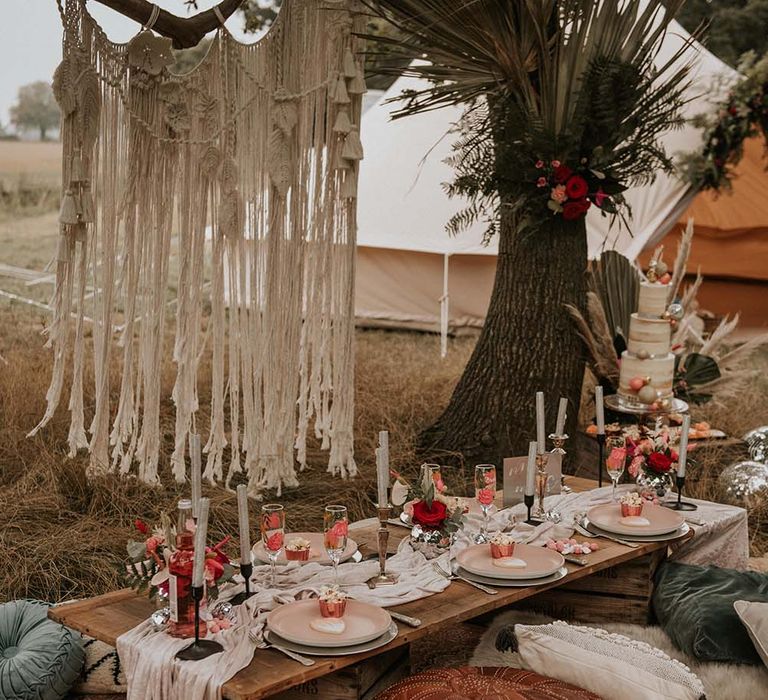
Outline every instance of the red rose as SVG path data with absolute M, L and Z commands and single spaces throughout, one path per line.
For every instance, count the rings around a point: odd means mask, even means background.
M 133 522 L 136 528 L 140 533 L 145 534 L 145 535 L 149 533 L 149 528 L 146 523 L 139 519 L 137 519 Z
M 430 509 L 425 501 L 420 500 L 413 503 L 413 508 L 412 521 L 417 524 L 426 529 L 440 529 L 447 516 L 447 508 L 442 502 L 434 500 Z
M 661 452 L 652 452 L 647 459 L 647 463 L 652 470 L 661 473 L 669 471 L 673 460 L 665 454 Z
M 586 199 L 579 199 L 566 202 L 563 206 L 563 218 L 566 220 L 575 220 L 583 216 L 591 205 L 590 201 Z
M 572 169 L 564 165 L 558 165 L 554 171 L 554 177 L 557 182 L 562 184 L 566 182 L 570 178 L 573 173 Z
M 566 191 L 570 199 L 580 199 L 586 196 L 588 192 L 588 185 L 584 178 L 575 174 L 566 181 Z

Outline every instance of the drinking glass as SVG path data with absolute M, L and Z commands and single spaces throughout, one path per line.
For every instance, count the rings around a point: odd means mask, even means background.
M 625 438 L 612 436 L 606 439 L 607 451 L 607 455 L 605 459 L 606 470 L 612 481 L 613 486 L 612 497 L 613 502 L 617 500 L 617 485 L 624 472 L 627 453 Z
M 442 478 L 442 472 L 441 474 L 442 466 L 435 464 L 422 464 L 422 470 L 428 472 L 431 479 L 434 484 L 436 493 L 442 493 L 446 488 Z
M 285 511 L 283 506 L 279 504 L 267 504 L 261 507 L 261 534 L 263 545 L 268 556 L 271 566 L 271 586 L 276 588 L 276 561 L 278 557 L 283 550 L 284 545 L 285 525 Z
M 488 541 L 488 515 L 489 509 L 493 502 L 496 494 L 496 467 L 491 464 L 481 464 L 475 466 L 475 495 L 477 500 L 481 507 L 483 514 L 483 524 L 480 532 L 475 539 L 476 543 L 484 543 Z
M 348 515 L 346 506 L 336 505 L 330 505 L 325 508 L 324 517 L 324 542 L 327 554 L 333 564 L 335 581 L 336 585 L 339 585 L 338 567 L 339 561 L 347 546 L 348 526 Z

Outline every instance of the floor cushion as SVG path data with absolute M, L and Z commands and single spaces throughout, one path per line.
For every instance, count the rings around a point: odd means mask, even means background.
M 732 664 L 700 661 L 676 648 L 661 627 L 621 623 L 601 623 L 599 627 L 651 645 L 683 663 L 702 681 L 708 700 L 739 700 L 768 698 L 768 670 L 762 666 L 736 666 Z M 506 631 L 518 624 L 538 625 L 552 622 L 552 618 L 527 611 L 511 610 L 497 615 L 487 628 L 475 650 L 470 661 L 470 665 L 520 668 L 522 664 L 518 652 L 509 650 L 504 644 L 505 651 L 496 647 Z
M 465 667 L 454 669 L 438 669 L 427 671 L 400 681 L 377 696 L 376 700 L 559 700 L 566 698 L 573 700 L 599 700 L 599 696 L 579 688 L 554 679 L 523 670 L 508 668 L 474 668 Z
M 85 663 L 81 675 L 73 689 L 73 694 L 79 696 L 118 696 L 127 692 L 127 683 L 115 648 L 91 637 L 84 637 Z
M 48 604 L 35 601 L 20 601 L 7 602 L 0 605 L 0 698 L 12 698 L 16 700 L 62 700 L 78 678 L 83 666 L 85 655 L 80 635 L 47 618 Z
M 701 660 L 746 664 L 761 664 L 761 660 L 747 632 L 734 609 L 734 601 L 768 602 L 768 575 L 755 572 L 739 571 L 712 566 L 698 566 L 667 562 L 658 569 L 653 597 L 653 607 L 660 624 L 679 649 Z
M 766 666 L 768 668 L 768 603 L 759 603 L 739 600 L 734 603 L 734 608 L 741 621 L 748 633 L 756 650 Z

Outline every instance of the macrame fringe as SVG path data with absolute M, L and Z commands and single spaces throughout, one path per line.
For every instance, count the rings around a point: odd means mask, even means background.
M 363 71 L 360 67 L 353 78 L 350 82 L 348 88 L 348 94 L 357 96 L 365 94 L 367 90 Z
M 87 11 L 85 0 L 62 0 L 64 29 L 63 60 L 54 74 L 53 91 L 62 111 L 62 194 L 52 321 L 47 331 L 54 362 L 45 415 L 31 434 L 45 427 L 64 398 L 66 378 L 70 377 L 68 454 L 90 450 L 89 475 L 112 470 L 158 484 L 166 425 L 161 425 L 164 361 L 170 355 L 177 369 L 171 396 L 176 411 L 170 468 L 176 481 L 185 481 L 188 434 L 206 429 L 204 479 L 229 486 L 235 476 L 245 471 L 250 495 L 295 486 L 307 460 L 306 439 L 312 430 L 328 453 L 328 472 L 343 477 L 354 476 L 354 307 L 356 161 L 363 157 L 359 134 L 361 71 L 355 58 L 353 34 L 365 30 L 355 0 L 337 0 L 327 6 L 312 0 L 285 0 L 269 40 L 245 47 L 220 30 L 201 64 L 185 76 L 171 76 L 165 67 L 171 59 L 167 41 L 144 31 L 126 45 L 112 44 Z M 201 364 L 210 365 L 210 425 L 200 427 L 198 374 Z M 85 383 L 95 388 L 92 407 L 83 400 Z M 172 344 L 166 340 L 168 320 L 176 325 Z M 86 335 L 85 307 L 93 320 Z M 171 282 L 176 294 L 169 304 Z

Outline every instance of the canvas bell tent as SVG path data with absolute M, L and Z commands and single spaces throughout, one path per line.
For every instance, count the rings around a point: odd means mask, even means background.
M 391 115 L 397 105 L 391 103 L 405 90 L 419 90 L 424 86 L 418 79 L 401 77 L 363 114 L 361 133 L 366 157 L 361 166 L 358 196 L 358 263 L 356 301 L 357 323 L 390 326 L 457 332 L 482 325 L 494 279 L 497 250 L 495 239 L 484 245 L 485 224 L 481 220 L 456 237 L 449 237 L 444 226 L 451 216 L 462 208 L 465 202 L 448 199 L 441 184 L 451 180 L 454 171 L 444 161 L 450 155 L 461 113 L 459 108 L 445 108 L 392 121 Z M 663 237 L 687 210 L 696 193 L 688 185 L 673 176 L 660 173 L 653 184 L 632 188 L 626 195 L 633 209 L 632 231 L 613 226 L 596 211 L 589 212 L 587 228 L 591 258 L 611 247 L 634 259 L 647 246 Z M 688 102 L 682 112 L 685 119 L 713 110 L 728 84 L 738 80 L 738 74 L 695 41 L 685 51 L 696 56 Z M 662 137 L 668 154 L 691 152 L 701 146 L 701 130 L 688 125 Z M 668 60 L 691 36 L 678 24 L 673 22 L 656 59 L 658 66 Z

